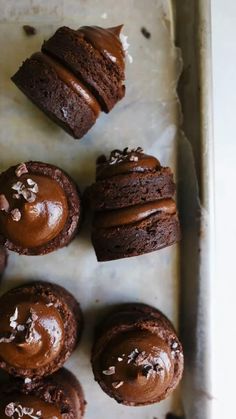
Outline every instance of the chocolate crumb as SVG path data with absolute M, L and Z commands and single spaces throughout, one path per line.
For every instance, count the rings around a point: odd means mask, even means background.
M 166 416 L 166 419 L 185 419 L 184 416 L 178 416 L 172 413 L 168 413 Z
M 36 34 L 37 33 L 36 28 L 30 25 L 24 25 L 23 28 L 24 31 L 27 36 L 32 36 Z
M 141 32 L 146 39 L 150 39 L 151 37 L 151 33 L 144 27 L 142 27 L 141 30 Z

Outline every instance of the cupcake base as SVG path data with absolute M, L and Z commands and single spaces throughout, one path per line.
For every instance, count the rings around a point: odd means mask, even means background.
M 73 180 L 61 169 L 53 165 L 35 161 L 25 162 L 29 175 L 42 175 L 50 178 L 56 181 L 60 186 L 68 198 L 68 217 L 65 225 L 62 231 L 54 239 L 43 245 L 29 248 L 23 247 L 12 242 L 1 234 L 0 235 L 0 246 L 2 245 L 12 251 L 25 255 L 44 255 L 66 246 L 71 242 L 77 233 L 80 224 L 81 216 L 81 203 L 79 190 Z M 18 166 L 11 167 L 0 175 L 0 180 L 2 184 L 6 183 L 15 176 L 15 172 Z
M 69 357 L 78 344 L 83 328 L 83 318 L 79 303 L 75 299 L 68 291 L 58 285 L 39 281 L 27 284 L 26 284 L 9 291 L 5 296 L 14 297 L 18 294 L 24 294 L 30 297 L 35 295 L 43 298 L 48 306 L 52 305 L 56 307 L 62 319 L 64 326 L 64 344 L 59 354 L 52 362 L 41 367 L 36 367 L 33 369 L 16 367 L 11 365 L 0 358 L 0 368 L 1 368 L 10 374 L 18 377 L 34 379 L 35 381 L 41 377 L 49 375 L 61 368 Z
M 93 348 L 91 361 L 95 379 L 107 394 L 118 402 L 128 406 L 138 406 L 147 405 L 159 402 L 166 398 L 177 386 L 182 376 L 183 370 L 183 353 L 181 345 L 177 337 L 174 329 L 171 323 L 159 310 L 144 304 L 137 304 L 136 303 L 123 305 L 115 309 L 105 321 L 98 326 L 95 332 L 95 339 Z M 117 338 L 126 334 L 136 332 L 143 333 L 144 331 L 159 336 L 171 352 L 173 367 L 173 376 L 171 381 L 167 387 L 159 394 L 157 394 L 149 400 L 143 400 L 142 393 L 140 397 L 134 396 L 134 400 L 130 401 L 130 394 L 129 399 L 119 393 L 119 387 L 115 388 L 106 381 L 102 365 L 108 347 L 110 347 L 112 341 L 116 342 Z M 115 362 L 114 358 L 111 358 L 111 364 Z M 128 357 L 128 364 L 130 362 Z
M 35 397 L 46 403 L 54 405 L 59 409 L 62 416 L 71 419 L 82 419 L 84 415 L 86 403 L 84 398 L 84 394 L 81 386 L 79 382 L 72 373 L 65 369 L 61 369 L 61 370 L 47 378 L 36 382 L 25 384 L 18 380 L 5 380 L 0 388 L 1 394 L 0 409 L 4 410 L 4 403 L 7 404 L 8 400 L 13 402 L 11 395 L 15 394 Z

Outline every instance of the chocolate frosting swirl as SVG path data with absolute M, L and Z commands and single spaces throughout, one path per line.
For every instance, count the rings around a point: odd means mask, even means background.
M 143 220 L 148 217 L 157 213 L 164 214 L 176 214 L 176 205 L 174 199 L 164 199 L 156 201 L 133 206 L 126 208 L 119 209 L 110 211 L 101 212 L 96 213 L 94 220 L 94 226 L 102 228 L 107 228 L 114 227 L 122 225 L 135 223 Z
M 5 199 L 5 209 L 0 208 L 0 233 L 13 243 L 26 248 L 34 248 L 48 243 L 60 234 L 66 223 L 68 216 L 68 205 L 67 198 L 63 190 L 57 181 L 47 176 L 25 173 L 19 177 L 13 176 L 6 182 L 0 184 L 0 194 L 2 199 Z
M 158 335 L 146 330 L 131 331 L 120 333 L 110 341 L 106 349 L 101 356 L 101 366 L 103 378 L 106 386 L 121 399 L 131 404 L 135 404 L 140 402 L 144 403 L 148 403 L 164 393 L 171 383 L 174 375 L 174 363 L 171 354 L 170 348 L 165 341 L 161 339 Z
M 108 159 L 105 156 L 101 156 L 98 158 L 96 172 L 96 180 L 102 180 L 113 176 L 130 173 L 137 172 L 141 173 L 146 172 L 154 172 L 160 168 L 160 162 L 153 156 L 148 155 L 143 153 L 142 149 L 139 146 L 138 148 L 130 151 L 127 148 L 122 151 L 120 150 L 113 150 L 110 155 Z
M 10 366 L 17 368 L 33 369 L 43 367 L 51 363 L 60 353 L 64 343 L 64 325 L 60 314 L 56 308 L 42 297 L 19 292 L 14 295 L 5 295 L 1 298 L 0 309 L 0 358 Z
M 113 62 L 118 64 L 122 70 L 124 70 L 125 64 L 125 55 L 122 44 L 119 37 L 123 25 L 119 26 L 105 29 L 97 26 L 84 26 L 80 28 L 77 32 L 79 36 L 83 36 L 87 42 L 88 42 L 97 50 L 108 58 Z
M 62 415 L 60 409 L 54 404 L 48 403 L 37 397 L 30 395 L 26 395 L 16 392 L 4 398 L 4 400 L 0 400 L 0 415 L 1 419 L 7 419 L 11 418 L 18 419 L 43 419 L 62 419 Z

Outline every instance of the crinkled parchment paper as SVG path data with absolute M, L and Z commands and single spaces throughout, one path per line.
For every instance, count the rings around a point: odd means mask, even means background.
M 162 0 L 113 0 L 23 1 L 1 0 L 0 51 L 0 128 L 0 169 L 2 170 L 15 163 L 30 160 L 39 160 L 55 164 L 67 171 L 78 183 L 81 189 L 93 182 L 95 171 L 95 159 L 101 153 L 107 153 L 114 148 L 142 146 L 146 152 L 157 156 L 163 165 L 171 166 L 176 176 L 177 168 L 177 141 L 179 108 L 175 90 L 182 64 L 179 50 L 174 47 L 170 34 L 168 1 Z M 179 251 L 177 245 L 140 257 L 98 264 L 90 240 L 89 221 L 86 221 L 77 239 L 67 248 L 43 257 L 24 257 L 12 253 L 9 258 L 9 265 L 1 287 L 3 291 L 30 279 L 41 279 L 58 283 L 72 292 L 81 303 L 85 316 L 86 327 L 82 342 L 67 364 L 80 380 L 84 388 L 88 403 L 86 418 L 101 419 L 108 418 L 163 419 L 168 411 L 181 413 L 181 398 L 179 390 L 174 396 L 159 404 L 142 408 L 130 408 L 119 405 L 107 396 L 94 381 L 90 365 L 90 353 L 94 323 L 114 304 L 133 301 L 148 303 L 155 306 L 164 312 L 178 328 L 179 302 Z M 47 38 L 62 24 L 76 28 L 82 25 L 94 24 L 104 26 L 113 26 L 124 22 L 124 33 L 128 35 L 133 64 L 127 64 L 127 95 L 109 115 L 102 115 L 93 129 L 80 141 L 75 141 L 49 120 L 14 86 L 10 79 L 23 60 L 39 49 L 43 40 Z M 25 35 L 21 27 L 25 22 L 36 27 L 38 33 L 30 38 Z M 143 26 L 152 34 L 147 40 L 140 31 Z

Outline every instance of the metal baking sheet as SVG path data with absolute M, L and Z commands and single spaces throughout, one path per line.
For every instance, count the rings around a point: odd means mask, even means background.
M 190 38 L 183 36 L 184 28 L 189 31 L 196 16 L 200 17 L 204 6 L 196 10 L 195 2 L 184 0 L 173 2 L 166 0 L 149 0 L 148 9 L 146 0 L 78 0 L 52 0 L 48 2 L 42 0 L 0 1 L 1 14 L 0 35 L 0 93 L 0 169 L 2 170 L 15 163 L 32 159 L 45 161 L 62 167 L 75 179 L 82 190 L 94 180 L 96 157 L 101 153 L 107 153 L 113 148 L 129 146 L 142 146 L 146 152 L 155 154 L 164 165 L 172 166 L 178 186 L 178 199 L 183 229 L 182 244 L 140 257 L 105 263 L 97 263 L 89 236 L 89 220 L 86 221 L 78 238 L 67 248 L 43 257 L 26 257 L 10 254 L 8 268 L 1 286 L 1 292 L 30 279 L 43 279 L 63 285 L 74 294 L 81 303 L 85 316 L 86 328 L 81 344 L 66 365 L 70 369 L 76 373 L 84 388 L 88 403 L 86 418 L 104 419 L 111 412 L 113 418 L 165 419 L 167 413 L 185 414 L 186 419 L 209 419 L 206 400 L 210 398 L 208 382 L 198 369 L 205 367 L 203 343 L 208 341 L 206 321 L 200 323 L 199 306 L 205 314 L 205 301 L 199 291 L 199 284 L 204 285 L 208 274 L 205 259 L 199 257 L 199 245 L 207 255 L 209 225 L 201 223 L 200 210 L 204 209 L 204 222 L 208 220 L 209 189 L 205 188 L 204 199 L 198 193 L 202 182 L 194 162 L 201 161 L 200 147 L 192 136 L 194 128 L 198 127 L 204 145 L 206 146 L 206 131 L 201 131 L 200 119 L 186 126 L 189 142 L 180 128 L 182 118 L 180 104 L 176 91 L 176 87 L 182 68 L 181 52 L 174 44 L 175 34 L 185 58 L 187 48 L 198 50 L 198 36 L 192 33 L 195 48 L 189 46 Z M 121 23 L 125 24 L 124 34 L 128 35 L 133 63 L 127 65 L 127 95 L 109 115 L 103 115 L 82 141 L 76 142 L 51 122 L 19 92 L 11 82 L 10 77 L 26 57 L 40 48 L 42 41 L 51 35 L 58 26 L 67 25 L 75 28 L 87 24 L 113 26 Z M 140 301 L 156 306 L 170 318 L 183 337 L 186 354 L 186 371 L 182 386 L 168 399 L 159 404 L 141 408 L 131 408 L 120 405 L 105 395 L 93 379 L 90 364 L 90 354 L 94 324 L 114 304 L 129 301 Z M 190 77 L 180 92 L 185 119 L 192 121 L 191 107 L 194 102 L 195 82 L 190 70 Z M 23 33 L 22 26 L 28 23 L 36 27 L 38 33 L 29 38 Z M 191 106 L 186 106 L 186 87 L 191 89 Z M 152 34 L 147 40 L 140 31 L 143 26 Z M 204 153 L 205 169 L 209 167 L 208 161 L 209 153 Z M 199 240 L 199 230 L 204 226 L 204 239 Z M 202 63 L 205 56 L 198 54 Z M 195 114 L 200 117 L 199 106 Z

